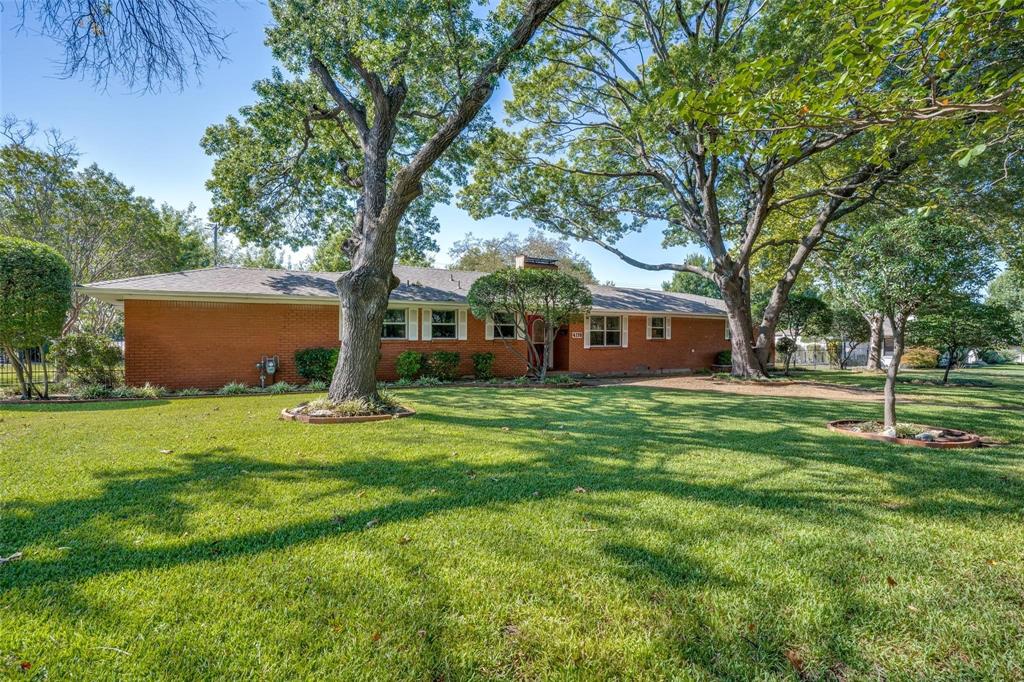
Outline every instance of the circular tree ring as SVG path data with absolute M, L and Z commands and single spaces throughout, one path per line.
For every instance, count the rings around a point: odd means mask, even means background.
M 310 424 L 330 424 L 349 423 L 370 422 L 390 420 L 412 416 L 416 414 L 415 410 L 403 407 L 400 411 L 394 413 L 367 415 L 356 415 L 318 416 L 291 412 L 292 407 L 283 409 L 280 415 L 280 419 L 288 421 L 295 421 Z
M 920 429 L 943 432 L 942 440 L 930 441 L 887 435 L 875 432 L 856 431 L 851 429 L 852 425 L 861 424 L 868 420 L 856 420 L 848 419 L 831 421 L 827 426 L 830 431 L 849 436 L 910 446 L 945 449 L 979 447 L 983 444 L 980 436 L 960 430 L 919 425 Z

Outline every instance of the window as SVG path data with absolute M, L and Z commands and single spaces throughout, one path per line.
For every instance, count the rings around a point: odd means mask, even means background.
M 650 317 L 650 339 L 666 339 L 666 317 Z
M 457 315 L 455 310 L 431 310 L 431 339 L 458 339 L 458 334 Z
M 406 320 L 407 310 L 403 308 L 389 308 L 385 314 L 382 333 L 382 339 L 403 339 L 407 338 L 407 327 Z
M 590 319 L 590 347 L 611 346 L 620 346 L 621 342 L 621 318 L 617 316 L 592 316 Z
M 512 339 L 516 338 L 517 333 L 515 321 L 515 317 L 513 313 L 495 313 L 492 318 L 493 324 L 493 334 L 495 339 Z

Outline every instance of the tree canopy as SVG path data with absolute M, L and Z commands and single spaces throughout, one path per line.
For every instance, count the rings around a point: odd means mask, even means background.
M 492 320 L 498 315 L 508 315 L 516 329 L 515 339 L 501 337 L 510 349 L 517 353 L 516 339 L 535 339 L 529 327 L 538 319 L 544 327 L 543 353 L 537 353 L 533 343 L 527 343 L 523 357 L 531 373 L 543 381 L 550 360 L 555 334 L 574 317 L 588 313 L 593 298 L 585 284 L 572 274 L 556 270 L 525 268 L 503 268 L 477 279 L 467 293 L 467 301 L 474 315 L 482 319 Z
M 535 229 L 531 229 L 525 237 L 510 232 L 503 236 L 486 239 L 474 237 L 473 233 L 468 233 L 463 239 L 455 242 L 449 251 L 452 261 L 450 269 L 490 272 L 514 266 L 516 256 L 522 254 L 535 257 L 552 259 L 556 260 L 559 270 L 569 273 L 586 283 L 597 283 L 589 261 L 572 250 L 571 246 L 562 239 L 550 237 Z
M 0 236 L 0 345 L 8 359 L 15 367 L 24 398 L 29 399 L 34 388 L 31 370 L 31 355 L 22 361 L 18 351 L 40 348 L 49 341 L 59 337 L 71 302 L 72 286 L 71 270 L 63 257 L 55 250 L 45 245 L 23 239 Z
M 640 268 L 693 273 L 716 281 L 727 303 L 733 335 L 734 373 L 761 373 L 782 307 L 804 263 L 826 234 L 828 226 L 870 203 L 907 169 L 945 143 L 968 165 L 992 146 L 1011 144 L 1021 104 L 1020 10 L 994 0 L 940 5 L 903 0 L 877 6 L 826 2 L 722 3 L 605 0 L 569 6 L 546 30 L 536 49 L 546 60 L 513 80 L 514 98 L 506 107 L 513 129 L 490 135 L 463 203 L 475 216 L 498 214 L 531 219 L 545 228 L 594 242 Z M 637 258 L 616 246 L 625 235 L 653 226 L 662 230 L 665 246 L 695 243 L 707 250 L 711 267 Z M 754 321 L 749 307 L 751 267 L 760 251 L 785 246 L 764 317 Z
M 708 278 L 689 271 L 678 271 L 673 273 L 672 279 L 662 283 L 662 289 L 666 291 L 693 294 L 713 298 L 721 298 L 721 293 L 716 283 Z M 712 267 L 710 259 L 698 253 L 688 255 L 683 261 L 683 265 L 690 265 L 708 270 Z
M 942 382 L 947 384 L 950 370 L 963 360 L 968 351 L 986 351 L 1015 341 L 1015 329 L 1009 310 L 1001 305 L 976 301 L 969 296 L 961 294 L 943 297 L 916 316 L 908 324 L 908 335 L 912 343 L 933 347 L 945 356 L 945 370 Z
M 1005 307 L 1009 312 L 1016 334 L 1013 343 L 1024 347 L 1024 270 L 1015 270 L 1011 269 L 1003 272 L 990 283 L 988 293 L 988 302 Z

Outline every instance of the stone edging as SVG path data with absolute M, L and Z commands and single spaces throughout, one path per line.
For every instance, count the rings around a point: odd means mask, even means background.
M 348 423 L 369 422 L 389 420 L 413 416 L 417 413 L 410 408 L 403 407 L 401 412 L 390 414 L 368 415 L 337 416 L 329 417 L 290 413 L 289 408 L 282 409 L 280 419 L 287 421 L 293 421 L 310 424 L 329 424 Z
M 963 434 L 963 439 L 955 441 L 924 441 L 915 439 L 890 436 L 879 433 L 852 431 L 845 427 L 851 424 L 864 422 L 865 420 L 847 420 L 831 420 L 827 425 L 829 431 L 842 434 L 847 436 L 911 446 L 942 449 L 969 448 L 982 447 L 982 441 L 980 436 L 954 429 L 941 429 L 924 425 L 919 425 L 922 429 L 933 430 L 945 430 Z

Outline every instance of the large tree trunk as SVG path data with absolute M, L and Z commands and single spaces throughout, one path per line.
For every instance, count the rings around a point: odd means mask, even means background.
M 868 350 L 867 370 L 878 370 L 882 368 L 883 346 L 884 339 L 883 330 L 884 316 L 880 313 L 873 313 L 864 316 L 869 324 L 871 333 Z
M 893 328 L 894 342 L 892 360 L 886 372 L 886 378 L 884 392 L 884 428 L 895 428 L 896 420 L 896 402 L 895 387 L 901 361 L 905 346 L 905 337 L 906 319 L 897 316 L 891 319 Z
M 742 282 L 739 278 L 719 278 L 719 284 L 726 307 L 731 338 L 732 365 L 731 374 L 737 377 L 761 379 L 766 378 L 766 370 L 754 347 L 753 326 L 749 299 Z

